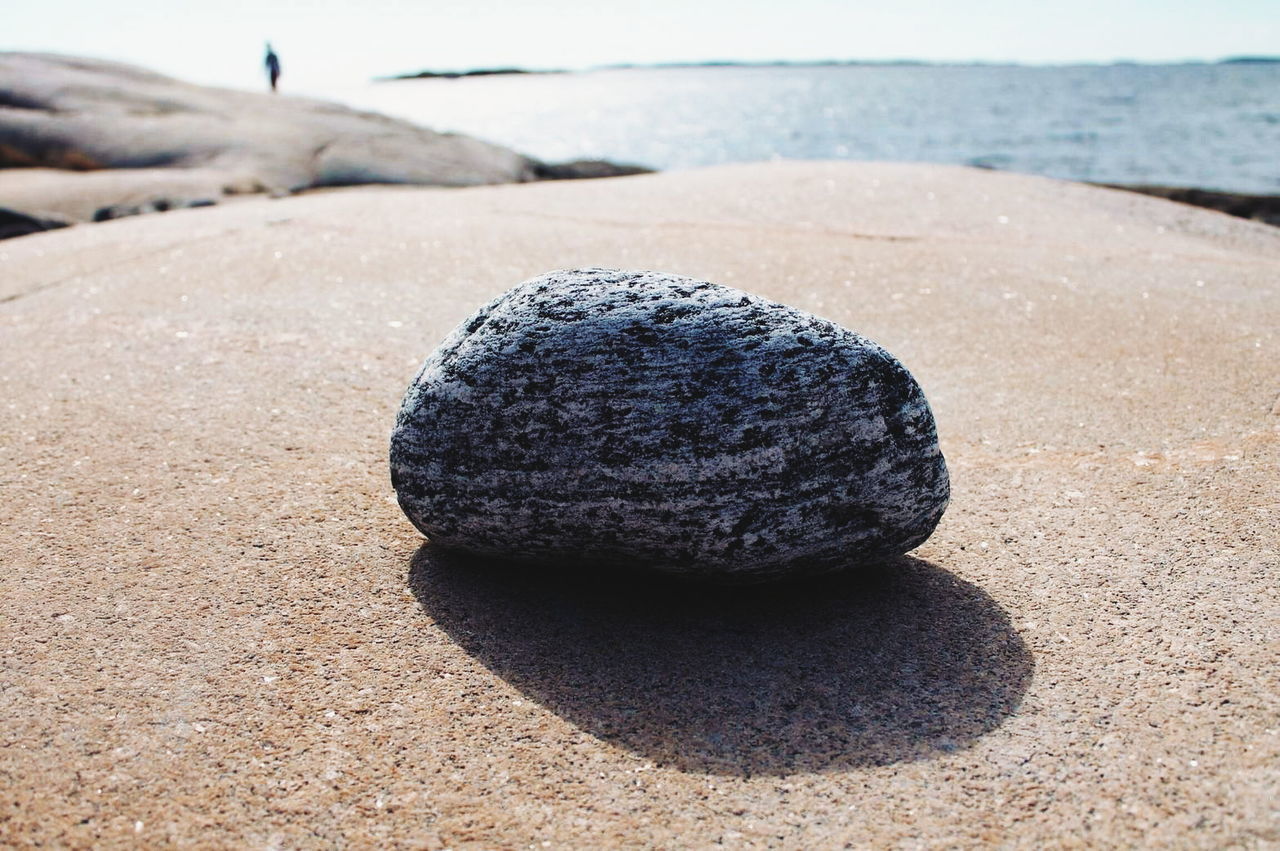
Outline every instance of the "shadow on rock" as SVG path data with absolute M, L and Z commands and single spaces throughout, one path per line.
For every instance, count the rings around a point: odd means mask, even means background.
M 998 604 L 981 589 L 927 562 L 906 557 L 839 576 L 761 587 L 718 587 L 688 584 L 661 576 L 539 569 L 468 558 L 425 545 L 412 558 L 409 582 L 422 607 L 451 638 L 492 671 L 532 699 L 594 736 L 667 767 L 725 775 L 780 775 L 891 764 L 955 750 L 989 732 L 1015 711 L 1030 682 L 1033 658 Z

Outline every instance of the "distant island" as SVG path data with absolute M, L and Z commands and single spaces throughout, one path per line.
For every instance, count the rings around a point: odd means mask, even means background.
M 1280 56 L 1240 56 L 1222 59 L 1218 64 L 1275 64 L 1280 63 Z
M 461 71 L 437 71 L 429 70 L 379 77 L 375 78 L 374 82 L 420 79 L 455 79 L 469 77 L 516 75 L 559 74 L 568 72 L 561 70 L 533 70 L 514 67 L 484 68 Z
M 421 79 L 454 79 L 491 76 L 564 74 L 579 71 L 654 70 L 714 68 L 824 68 L 847 67 L 953 67 L 1018 66 L 1023 63 L 974 61 L 966 62 L 902 59 L 874 60 L 829 60 L 772 60 L 760 61 L 712 60 L 693 62 L 622 63 L 580 69 L 529 69 L 517 67 L 482 68 L 467 70 L 426 70 L 376 77 L 374 82 Z M 1066 65 L 1115 65 L 1119 66 L 1203 64 L 1235 65 L 1280 63 L 1280 56 L 1239 56 L 1222 58 L 1211 63 L 1192 59 L 1185 62 L 1157 63 L 1122 60 L 1106 63 L 1060 63 Z

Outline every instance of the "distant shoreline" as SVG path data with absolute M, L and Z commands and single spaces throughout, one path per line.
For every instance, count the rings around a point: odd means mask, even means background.
M 1089 62 L 1053 64 L 1045 66 L 1014 62 L 970 61 L 939 61 L 902 59 L 880 60 L 781 60 L 755 61 L 713 60 L 694 62 L 636 63 L 619 63 L 579 69 L 535 69 L 516 67 L 479 68 L 462 70 L 424 70 L 374 77 L 373 82 L 383 82 L 420 79 L 457 79 L 473 77 L 562 74 L 622 70 L 653 70 L 719 68 L 817 68 L 862 67 L 1065 67 L 1081 66 L 1102 67 L 1154 67 L 1196 65 L 1280 65 L 1280 56 L 1235 56 L 1214 60 L 1190 60 L 1175 62 L 1145 62 L 1121 60 L 1103 63 Z
M 0 54 L 0 85 L 11 108 L 0 113 L 0 238 L 48 230 L 74 223 L 211 205 L 233 197 L 259 193 L 280 196 L 313 188 L 367 184 L 466 186 L 641 174 L 650 169 L 598 160 L 551 163 L 460 134 L 436 132 L 411 123 L 316 101 L 196 87 L 112 62 L 31 54 Z M 1169 199 L 1280 226 L 1280 196 L 1181 186 L 1107 184 L 1113 187 Z M 32 134 L 28 128 L 36 117 L 49 129 L 47 135 Z M 229 127 L 225 115 L 242 115 L 242 123 Z M 486 73 L 513 73 L 506 69 L 489 69 Z M 153 104 L 151 112 L 140 111 L 141 104 Z

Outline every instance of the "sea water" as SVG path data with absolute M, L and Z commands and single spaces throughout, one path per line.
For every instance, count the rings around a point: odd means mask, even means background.
M 604 159 L 670 170 L 726 163 L 780 159 L 889 160 L 968 164 L 1084 181 L 1178 185 L 1256 193 L 1280 193 L 1280 63 L 1037 67 L 1017 66 L 830 66 L 637 68 L 585 72 L 377 82 L 337 95 L 350 104 L 402 117 L 425 126 L 479 136 L 545 160 Z

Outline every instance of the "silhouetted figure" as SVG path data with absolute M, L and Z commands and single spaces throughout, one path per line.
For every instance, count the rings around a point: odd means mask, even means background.
M 277 83 L 280 76 L 281 70 L 280 62 L 269 41 L 266 46 L 266 54 L 264 62 L 269 78 L 272 92 L 277 92 Z

